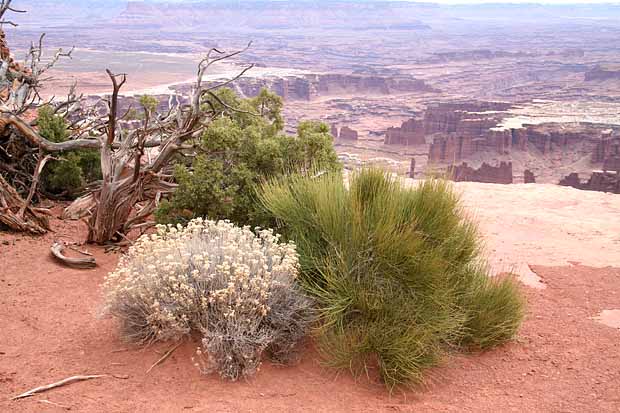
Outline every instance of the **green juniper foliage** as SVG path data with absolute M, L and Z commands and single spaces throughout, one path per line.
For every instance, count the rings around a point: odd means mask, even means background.
M 43 172 L 42 177 L 42 188 L 49 193 L 71 197 L 75 197 L 86 183 L 101 179 L 101 173 L 100 156 L 98 150 L 83 149 L 62 154 L 60 160 L 49 162 Z M 38 111 L 37 123 L 39 132 L 42 137 L 53 142 L 62 142 L 67 140 L 69 136 L 65 120 L 61 117 L 54 114 L 52 108 L 48 106 L 43 106 Z
M 464 350 L 483 349 L 502 343 L 514 337 L 523 317 L 524 301 L 513 278 L 490 278 L 480 255 L 479 237 L 475 225 L 464 217 L 457 196 L 446 181 L 428 179 L 415 188 L 406 188 L 380 170 L 365 170 L 352 176 L 347 188 L 340 173 L 329 173 L 317 178 L 299 174 L 286 178 L 275 178 L 262 185 L 260 198 L 265 207 L 283 225 L 282 230 L 297 244 L 302 269 L 301 282 L 307 292 L 316 298 L 321 316 L 319 331 L 320 346 L 330 365 L 360 374 L 373 366 L 378 367 L 381 377 L 390 388 L 400 384 L 414 384 L 423 381 L 423 370 L 437 364 L 447 350 L 460 348 Z
M 213 98 L 209 103 L 217 113 L 223 113 L 207 129 L 198 144 L 198 155 L 189 165 L 179 162 L 174 173 L 178 187 L 171 199 L 162 203 L 156 214 L 159 223 L 173 223 L 184 222 L 195 217 L 207 217 L 213 219 L 228 219 L 238 224 L 268 225 L 270 219 L 265 215 L 255 197 L 255 186 L 267 177 L 279 176 L 290 171 L 305 169 L 317 164 L 328 170 L 340 169 L 327 125 L 317 122 L 303 122 L 299 125 L 297 136 L 288 136 L 283 133 L 284 122 L 281 115 L 282 101 L 280 97 L 263 89 L 257 97 L 249 99 L 240 99 L 231 89 L 223 89 L 217 92 L 220 100 L 241 111 L 229 113 L 219 101 Z
M 157 109 L 158 104 L 158 100 L 154 97 L 148 95 L 144 95 L 140 97 L 139 102 L 144 111 L 148 111 L 152 113 L 153 112 Z

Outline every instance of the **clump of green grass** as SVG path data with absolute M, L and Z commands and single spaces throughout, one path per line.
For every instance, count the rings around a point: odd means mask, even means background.
M 509 340 L 515 335 L 523 316 L 524 303 L 517 284 L 512 278 L 492 279 L 480 257 L 480 239 L 475 224 L 464 217 L 458 197 L 446 181 L 428 180 L 413 188 L 407 188 L 380 170 L 364 170 L 351 177 L 348 189 L 339 173 L 328 173 L 318 177 L 296 175 L 269 181 L 261 186 L 260 197 L 264 207 L 277 219 L 286 235 L 296 242 L 302 270 L 300 281 L 308 293 L 315 297 L 321 317 L 319 329 L 320 347 L 330 365 L 360 374 L 376 367 L 389 389 L 401 384 L 415 384 L 423 381 L 423 370 L 438 364 L 446 351 L 457 349 L 485 349 Z

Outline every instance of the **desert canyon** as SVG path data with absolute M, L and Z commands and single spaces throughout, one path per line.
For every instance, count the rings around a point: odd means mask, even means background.
M 438 176 L 453 179 L 468 214 L 478 221 L 493 274 L 513 273 L 524 283 L 529 309 L 519 339 L 494 352 L 450 358 L 420 393 L 386 394 L 378 385 L 328 373 L 310 356 L 289 371 L 269 362 L 255 380 L 228 385 L 215 378 L 201 379 L 188 359 L 194 349 L 187 343 L 152 375 L 143 374 L 156 356 L 120 345 L 111 321 L 96 320 L 99 282 L 117 261 L 117 255 L 94 250 L 101 267 L 86 271 L 59 269 L 45 253 L 54 236 L 70 237 L 83 229 L 83 222 L 52 221 L 54 232 L 37 239 L 2 234 L 0 249 L 0 286 L 11 293 L 0 298 L 0 326 L 8 326 L 8 338 L 0 341 L 0 390 L 8 395 L 54 379 L 67 365 L 77 372 L 106 371 L 123 378 L 58 390 L 58 399 L 79 411 L 145 411 L 156 402 L 161 411 L 464 411 L 614 412 L 620 410 L 620 67 L 620 5 L 544 5 L 528 4 L 442 5 L 427 3 L 369 1 L 229 2 L 26 0 L 19 3 L 31 12 L 14 18 L 20 25 L 9 33 L 13 52 L 18 58 L 42 30 L 51 48 L 77 46 L 72 59 L 58 64 L 46 94 L 61 96 L 75 80 L 78 90 L 93 102 L 110 90 L 104 67 L 129 75 L 118 108 L 126 112 L 144 93 L 155 97 L 163 112 L 175 101 L 188 100 L 197 59 L 211 47 L 240 48 L 253 41 L 251 48 L 234 62 L 218 65 L 204 80 L 214 85 L 231 78 L 249 63 L 256 65 L 231 86 L 240 96 L 253 97 L 265 87 L 283 97 L 286 131 L 294 133 L 300 121 L 317 118 L 329 125 L 338 156 L 348 172 L 369 164 L 387 169 L 408 185 L 416 185 L 424 178 Z M 18 404 L 2 399 L 0 410 L 32 412 L 48 407 L 31 401 Z M 173 400 L 160 391 L 162 383 L 179 397 Z M 70 314 L 61 320 L 51 316 L 62 309 Z M 48 294 L 58 294 L 58 302 L 44 301 Z M 31 282 L 42 282 L 42 290 L 28 288 Z M 86 310 L 77 303 L 86 299 L 91 303 Z M 66 280 L 78 287 L 66 289 Z M 314 353 L 313 343 L 304 344 Z
M 235 63 L 218 67 L 208 80 L 215 83 L 232 76 L 240 65 L 253 62 L 256 66 L 233 85 L 240 96 L 255 96 L 264 86 L 284 97 L 287 130 L 294 131 L 300 119 L 320 119 L 331 125 L 341 159 L 351 167 L 362 164 L 379 164 L 399 174 L 418 177 L 448 173 L 451 166 L 474 168 L 475 173 L 460 174 L 458 179 L 500 183 L 515 182 L 551 183 L 599 191 L 619 192 L 620 146 L 620 75 L 618 5 L 531 6 L 514 4 L 453 6 L 399 2 L 329 2 L 329 7 L 304 1 L 282 7 L 276 3 L 255 1 L 231 5 L 224 2 L 160 3 L 133 1 L 92 2 L 87 8 L 77 1 L 37 2 L 37 8 L 23 17 L 11 41 L 23 49 L 39 27 L 43 27 L 52 46 L 78 46 L 73 59 L 61 65 L 56 76 L 64 81 L 54 85 L 48 93 L 61 93 L 74 78 L 81 92 L 95 95 L 107 92 L 108 84 L 101 65 L 129 73 L 123 106 L 128 108 L 139 94 L 157 95 L 162 109 L 168 104 L 170 95 L 187 98 L 194 69 L 193 59 L 212 46 L 232 48 L 253 41 L 252 48 Z M 512 169 L 498 172 L 489 168 L 506 168 L 509 162 Z M 58 11 L 64 7 L 73 11 L 70 15 Z M 234 21 L 236 31 L 226 30 Z

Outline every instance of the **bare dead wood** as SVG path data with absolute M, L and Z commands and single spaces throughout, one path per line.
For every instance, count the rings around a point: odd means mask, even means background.
M 149 368 L 146 372 L 148 375 L 152 369 L 165 361 L 182 343 L 182 341 L 179 341 L 176 345 L 172 347 L 159 359 L 152 365 Z
M 20 217 L 19 210 L 25 205 L 25 201 L 9 183 L 0 174 L 0 223 L 12 230 L 37 235 L 45 234 L 49 229 L 49 221 L 46 215 L 40 213 L 28 205 Z
M 72 50 L 58 49 L 50 58 L 44 59 L 44 33 L 32 43 L 23 66 L 12 62 L 0 62 L 0 115 L 0 133 L 17 135 L 39 154 L 40 163 L 28 167 L 40 173 L 49 155 L 58 152 L 85 149 L 99 149 L 101 161 L 102 180 L 89 188 L 89 194 L 77 200 L 63 212 L 63 217 L 88 218 L 88 242 L 104 244 L 124 238 L 134 228 L 142 230 L 153 224 L 149 220 L 162 194 L 169 194 L 176 189 L 170 178 L 170 166 L 178 154 L 185 155 L 195 147 L 190 142 L 199 138 L 218 114 L 208 109 L 217 100 L 224 112 L 242 111 L 229 105 L 212 92 L 216 89 L 226 86 L 243 76 L 253 65 L 241 69 L 237 75 L 228 80 L 204 86 L 205 74 L 213 64 L 240 55 L 252 45 L 250 41 L 245 48 L 230 52 L 212 48 L 198 64 L 196 80 L 191 91 L 188 104 L 182 104 L 180 99 L 170 99 L 167 113 L 159 114 L 153 109 L 146 108 L 143 124 L 138 128 L 126 128 L 122 119 L 127 115 L 119 116 L 119 94 L 127 79 L 126 74 L 115 74 L 105 69 L 112 85 L 112 94 L 93 105 L 82 106 L 83 96 L 76 93 L 75 84 L 70 88 L 65 101 L 58 103 L 53 98 L 45 103 L 39 93 L 46 78 L 42 76 L 62 58 L 71 58 Z M 27 122 L 22 118 L 26 110 L 35 109 L 45 104 L 51 105 L 55 116 L 62 116 L 69 123 L 70 139 L 64 142 L 52 142 L 39 135 L 35 121 Z M 22 194 L 28 193 L 25 204 L 19 204 L 17 216 L 38 213 L 30 207 L 39 179 L 37 174 L 31 182 L 27 179 L 20 187 Z M 4 210 L 10 210 L 12 215 L 8 219 L 14 228 L 21 227 L 13 222 L 15 213 L 13 204 L 6 208 L 0 203 L 0 218 L 5 216 Z M 0 19 L 9 11 L 17 11 L 10 7 L 11 0 L 0 0 Z M 61 244 L 53 248 L 62 262 L 70 263 L 62 253 Z M 158 147 L 158 152 L 149 152 L 144 149 Z M 29 157 L 36 158 L 31 151 Z
M 81 250 L 76 247 L 75 245 L 67 244 L 66 247 L 72 250 L 88 256 L 93 256 L 93 254 L 85 250 Z
M 30 204 L 35 193 L 39 181 L 40 175 L 46 164 L 52 157 L 51 155 L 47 155 L 39 159 L 37 166 L 35 170 L 30 190 L 26 199 L 23 205 L 18 212 L 18 217 L 23 218 L 24 213 Z
M 70 140 L 58 143 L 50 141 L 40 136 L 32 126 L 13 113 L 2 113 L 0 116 L 0 131 L 2 131 L 8 126 L 12 126 L 27 140 L 33 145 L 47 152 L 53 152 L 70 151 L 80 149 L 96 149 L 101 146 L 100 141 L 93 139 L 82 139 Z
M 8 24 L 15 27 L 19 25 L 9 20 L 2 20 L 6 12 L 9 11 L 16 13 L 25 13 L 25 11 L 16 9 L 11 7 L 10 5 L 11 5 L 12 0 L 2 0 L 2 2 L 0 2 L 0 26 L 4 24 Z
M 63 253 L 65 246 L 62 242 L 55 241 L 50 248 L 52 255 L 58 260 L 64 264 L 68 266 L 76 268 L 87 269 L 96 267 L 96 262 L 95 258 L 91 256 L 84 258 L 67 257 Z
M 77 375 L 75 376 L 69 377 L 60 381 L 46 385 L 37 387 L 18 395 L 11 398 L 11 400 L 16 400 L 29 397 L 34 395 L 40 393 L 59 387 L 78 382 L 99 378 L 107 376 L 105 375 Z
M 117 122 L 117 118 L 118 96 L 120 90 L 126 81 L 126 74 L 114 74 L 108 69 L 105 70 L 112 82 L 113 87 L 113 91 L 110 106 L 108 123 L 107 138 L 107 143 L 110 147 L 114 141 L 116 134 L 115 134 Z M 118 78 L 122 79 L 119 83 Z
M 65 219 L 76 220 L 88 216 L 91 211 L 96 205 L 93 193 L 88 194 L 78 198 L 72 202 L 69 206 L 64 209 L 60 219 Z
M 37 400 L 37 402 L 44 404 L 46 404 L 61 408 L 65 410 L 71 410 L 71 407 L 66 405 L 64 405 L 50 401 L 50 400 L 43 399 L 41 400 Z

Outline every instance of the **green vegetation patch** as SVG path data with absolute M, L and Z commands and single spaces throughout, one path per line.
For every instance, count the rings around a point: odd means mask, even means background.
M 480 259 L 480 239 L 475 225 L 464 216 L 457 196 L 449 184 L 441 180 L 428 180 L 413 188 L 405 188 L 396 180 L 378 170 L 364 170 L 352 176 L 347 188 L 340 173 L 328 173 L 318 177 L 299 174 L 287 178 L 273 179 L 263 185 L 260 197 L 265 207 L 280 223 L 285 234 L 296 242 L 302 270 L 300 280 L 306 291 L 316 299 L 321 317 L 318 332 L 321 348 L 329 365 L 362 374 L 376 367 L 388 387 L 423 382 L 423 370 L 438 364 L 446 351 L 485 349 L 514 338 L 523 317 L 525 303 L 513 278 L 490 279 L 485 263 Z

